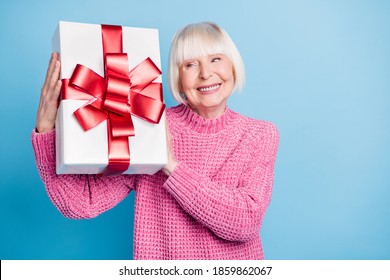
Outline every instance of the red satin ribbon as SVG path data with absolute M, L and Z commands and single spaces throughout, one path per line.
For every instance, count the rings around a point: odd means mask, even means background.
M 73 113 L 84 130 L 88 130 L 107 119 L 108 149 L 108 164 L 103 172 L 103 176 L 121 174 L 128 169 L 130 162 L 130 154 L 128 136 L 135 136 L 131 113 L 151 123 L 158 123 L 165 108 L 163 101 L 162 88 L 161 83 L 152 83 L 156 78 L 161 75 L 161 71 L 150 58 L 146 59 L 128 73 L 128 58 L 122 49 L 122 26 L 102 25 L 103 54 L 105 71 L 105 77 L 102 77 L 87 67 L 77 64 L 70 79 L 62 79 L 62 99 L 86 99 L 90 101 Z

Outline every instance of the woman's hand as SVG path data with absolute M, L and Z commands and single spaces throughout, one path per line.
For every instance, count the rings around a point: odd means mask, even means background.
M 169 129 L 167 121 L 166 123 L 166 132 L 167 144 L 168 158 L 168 162 L 162 169 L 162 170 L 165 174 L 169 176 L 174 170 L 178 163 L 174 155 L 172 145 L 171 135 Z
M 36 118 L 36 128 L 37 132 L 48 132 L 54 129 L 58 105 L 61 86 L 61 81 L 59 80 L 60 72 L 60 64 L 59 57 L 58 53 L 53 53 L 51 57 L 47 71 L 45 80 L 41 90 L 40 102 L 37 113 Z

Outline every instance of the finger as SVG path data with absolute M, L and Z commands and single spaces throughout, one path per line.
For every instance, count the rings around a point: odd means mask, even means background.
M 171 137 L 169 128 L 167 119 L 166 118 L 165 123 L 166 137 L 167 143 L 170 147 L 171 144 Z
M 53 95 L 53 97 L 56 101 L 57 105 L 59 100 L 60 95 L 62 82 L 61 80 L 57 80 Z
M 46 73 L 44 84 L 46 84 L 49 80 L 52 72 L 55 66 L 55 63 L 56 57 L 55 53 L 52 53 L 49 61 Z
M 49 90 L 46 96 L 47 97 L 43 99 L 43 106 L 48 106 L 48 108 L 56 109 L 58 106 L 61 89 L 62 81 L 60 80 L 56 80 L 54 84 L 52 89 Z
M 60 73 L 60 63 L 57 59 L 57 61 L 55 61 L 55 65 L 50 78 L 49 85 L 49 89 L 48 87 L 49 92 L 53 92 L 55 89 L 57 83 L 59 79 Z
M 51 80 L 46 83 L 49 83 L 45 85 L 42 89 L 39 108 L 42 108 L 49 104 L 53 103 L 57 105 L 61 89 L 61 82 L 59 79 L 60 67 L 60 63 L 61 62 L 57 61 L 55 63 L 55 67 L 52 74 L 51 75 Z M 55 106 L 53 105 L 48 105 L 51 106 Z
M 169 159 L 170 158 L 174 158 L 173 151 L 172 143 L 172 139 L 170 131 L 168 124 L 168 122 L 166 119 L 166 142 L 168 154 Z
M 54 72 L 55 71 L 58 59 L 58 53 L 54 53 L 56 52 L 52 53 L 51 59 L 50 59 L 46 75 L 43 87 L 42 88 L 45 92 L 50 85 L 50 82 L 52 79 Z

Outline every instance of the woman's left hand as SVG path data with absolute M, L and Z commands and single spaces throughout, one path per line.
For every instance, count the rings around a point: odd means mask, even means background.
M 165 174 L 169 176 L 174 170 L 176 167 L 178 163 L 174 155 L 172 144 L 171 134 L 170 133 L 168 124 L 166 121 L 166 132 L 167 146 L 168 158 L 168 162 L 162 169 L 162 170 Z

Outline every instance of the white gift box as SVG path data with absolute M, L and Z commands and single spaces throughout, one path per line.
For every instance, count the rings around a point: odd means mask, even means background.
M 108 164 L 108 150 L 107 121 L 104 121 L 95 127 L 87 131 L 83 130 L 73 113 L 89 100 L 68 100 L 61 100 L 56 121 L 56 168 L 57 174 L 101 174 Z M 62 79 L 70 78 L 76 65 L 81 64 L 91 69 L 100 75 L 104 76 L 102 37 L 101 32 L 101 25 L 69 22 L 60 21 L 53 37 L 53 50 L 60 53 Z M 135 132 L 135 136 L 129 137 L 130 155 L 130 167 L 122 174 L 154 174 L 164 166 L 167 162 L 166 134 L 165 125 L 165 111 L 158 124 L 153 124 L 132 115 Z M 130 70 L 148 57 L 161 69 L 158 33 L 157 29 L 127 27 L 122 27 L 123 52 L 128 54 Z M 161 82 L 161 76 L 154 81 Z

